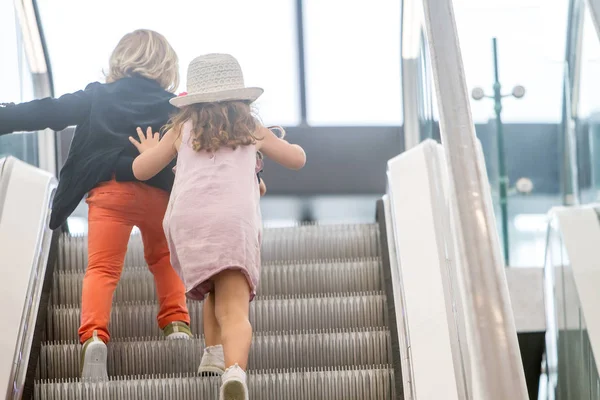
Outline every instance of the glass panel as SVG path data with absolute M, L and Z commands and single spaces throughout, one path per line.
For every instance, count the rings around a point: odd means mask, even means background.
M 576 126 L 578 154 L 578 162 L 579 184 L 582 204 L 600 200 L 600 77 L 597 72 L 600 67 L 600 42 L 587 6 L 584 15 L 584 21 L 581 51 L 581 69 L 579 89 L 579 101 L 578 114 L 576 120 Z
M 589 335 L 575 284 L 571 264 L 559 230 L 554 220 L 548 234 L 544 279 L 547 328 L 546 335 L 548 386 L 549 399 L 567 400 L 574 399 L 598 399 L 600 383 L 596 362 L 591 347 Z
M 2 90 L 0 94 L 0 102 L 12 102 L 16 103 L 33 99 L 33 89 L 31 77 L 24 52 L 22 41 L 16 18 L 13 2 L 9 1 L 0 2 L 0 35 L 2 42 L 3 59 L 0 63 L 0 86 Z M 21 133 L 17 134 L 0 136 L 0 157 L 11 155 L 33 165 L 38 165 L 37 146 L 37 133 Z
M 466 78 L 469 90 L 480 86 L 488 96 L 493 94 L 494 72 L 492 45 L 492 38 L 497 37 L 499 78 L 503 94 L 510 94 L 515 85 L 523 85 L 527 91 L 522 99 L 507 97 L 502 101 L 502 113 L 506 172 L 509 179 L 508 214 L 508 240 L 511 266 L 542 266 L 544 258 L 545 234 L 545 214 L 551 207 L 559 204 L 558 187 L 559 178 L 558 161 L 558 127 L 561 117 L 562 87 L 568 0 L 552 2 L 537 0 L 522 2 L 514 0 L 454 0 L 454 4 Z M 501 210 L 499 191 L 499 167 L 496 124 L 493 99 L 485 98 L 479 101 L 471 100 L 471 111 L 477 126 L 477 134 L 482 143 L 492 194 L 498 231 L 502 238 Z M 520 194 L 515 188 L 520 178 L 529 179 L 533 185 L 529 195 Z
M 163 1 L 153 0 L 105 0 L 93 8 L 94 18 L 88 18 L 91 10 L 89 2 L 74 0 L 62 0 L 59 7 L 54 0 L 38 0 L 54 72 L 55 90 L 58 95 L 79 90 L 92 81 L 103 81 L 102 69 L 106 69 L 111 51 L 124 34 L 140 27 L 156 30 L 166 36 L 179 55 L 182 75 L 182 81 L 179 91 L 185 90 L 187 64 L 195 57 L 205 53 L 217 52 L 233 54 L 241 62 L 247 86 L 257 85 L 265 88 L 265 93 L 257 103 L 261 117 L 266 124 L 296 125 L 300 120 L 299 106 L 295 2 L 291 0 L 256 0 L 252 1 L 224 0 L 210 2 L 191 0 L 183 0 L 171 3 L 167 11 Z
M 304 0 L 304 9 L 307 100 L 308 122 L 312 125 L 397 125 L 402 124 L 400 52 L 400 0 L 379 0 L 352 2 L 341 0 Z
M 0 2 L 0 36 L 2 39 L 2 44 L 3 60 L 0 64 L 0 86 L 2 89 L 0 102 L 15 102 L 21 100 L 20 79 L 20 59 L 19 44 L 17 38 L 17 27 L 14 6 L 12 2 L 8 1 Z
M 491 92 L 493 83 L 493 64 L 491 42 L 492 37 L 498 37 L 500 79 L 505 92 L 509 92 L 517 84 L 524 85 L 528 93 L 521 100 L 507 99 L 504 103 L 503 117 L 506 122 L 560 122 L 561 114 L 563 61 L 564 57 L 567 7 L 568 0 L 553 1 L 539 0 L 520 1 L 512 0 L 453 0 L 468 89 L 482 86 L 487 93 Z M 471 101 L 474 122 L 486 122 L 493 114 L 493 105 L 489 99 L 484 101 Z
M 545 312 L 547 325 L 546 330 L 546 355 L 547 391 L 549 400 L 554 400 L 555 396 L 555 392 L 558 382 L 558 360 L 559 344 L 558 339 L 560 322 L 559 315 L 563 307 L 561 282 L 560 267 L 561 258 L 559 253 L 562 244 L 560 236 L 556 229 L 556 221 L 552 221 L 549 227 L 546 252 L 545 256 L 544 275 Z

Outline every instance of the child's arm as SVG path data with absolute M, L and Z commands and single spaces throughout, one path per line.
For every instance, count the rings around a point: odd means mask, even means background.
M 161 140 L 158 133 L 152 134 L 151 128 L 148 128 L 146 137 L 140 128 L 136 128 L 140 139 L 139 142 L 131 137 L 129 139 L 136 147 L 140 151 L 140 155 L 135 158 L 132 167 L 133 173 L 137 180 L 145 181 L 152 178 L 167 166 L 177 155 L 177 151 L 175 144 L 177 137 L 174 130 L 169 130 Z
M 84 90 L 70 94 L 66 94 L 58 98 L 46 98 L 19 104 L 10 104 L 0 107 L 0 135 L 21 131 L 37 131 L 49 128 L 55 131 L 60 131 L 71 125 L 76 125 L 82 122 L 89 114 L 91 105 L 92 91 L 95 85 L 91 84 Z
M 263 196 L 265 195 L 267 190 L 266 185 L 264 182 L 264 179 L 261 179 L 260 182 L 259 186 L 260 190 L 260 195 Z
M 261 126 L 259 129 L 258 136 L 261 140 L 257 141 L 257 145 L 258 149 L 271 159 L 276 162 L 290 169 L 298 170 L 304 167 L 306 160 L 306 155 L 303 149 L 299 146 L 295 144 L 291 144 L 284 140 L 277 137 L 270 129 Z

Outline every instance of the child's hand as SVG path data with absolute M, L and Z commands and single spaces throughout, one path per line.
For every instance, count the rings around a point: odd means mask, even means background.
M 152 128 L 148 127 L 145 135 L 140 127 L 136 129 L 140 140 L 139 142 L 130 136 L 129 139 L 132 144 L 137 148 L 140 154 L 158 145 L 160 140 L 160 136 L 158 132 L 154 133 L 152 132 Z
M 262 178 L 259 185 L 260 191 L 260 196 L 264 196 L 266 193 L 267 189 L 263 179 Z
M 257 143 L 258 150 L 260 150 L 263 154 L 286 168 L 297 170 L 303 168 L 306 162 L 306 155 L 303 149 L 297 145 L 288 143 L 285 139 L 277 136 L 274 132 L 278 130 L 274 127 L 268 128 L 259 125 L 258 133 L 257 131 L 258 137 L 261 141 Z M 281 136 L 284 136 L 284 131 L 280 128 Z

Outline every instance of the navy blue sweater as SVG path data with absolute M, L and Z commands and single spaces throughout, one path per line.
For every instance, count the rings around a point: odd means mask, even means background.
M 136 149 L 128 140 L 129 135 L 136 137 L 135 129 L 139 126 L 144 129 L 150 125 L 156 132 L 166 124 L 170 115 L 176 109 L 168 103 L 174 95 L 164 90 L 155 81 L 136 76 L 121 79 L 111 84 L 92 83 L 83 90 L 56 98 L 47 98 L 7 107 L 0 107 L 0 135 L 20 131 L 35 131 L 48 128 L 58 131 L 72 125 L 77 125 L 66 162 L 60 173 L 59 185 L 53 202 L 50 228 L 55 229 L 62 225 L 75 209 L 84 196 L 99 183 L 110 180 L 115 177 L 117 181 L 136 181 L 132 169 L 133 160 L 138 154 Z M 174 160 L 170 165 L 153 178 L 144 183 L 170 192 L 175 177 L 171 170 L 175 163 Z

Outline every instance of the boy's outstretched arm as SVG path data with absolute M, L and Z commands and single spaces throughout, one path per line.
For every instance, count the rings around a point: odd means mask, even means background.
M 92 92 L 94 88 L 94 84 L 90 84 L 85 90 L 76 92 L 71 94 L 66 94 L 58 98 L 45 98 L 19 104 L 5 103 L 0 108 L 0 135 L 23 131 L 37 131 L 49 128 L 55 131 L 60 131 L 71 125 L 76 125 L 83 121 L 89 114 L 91 105 Z

